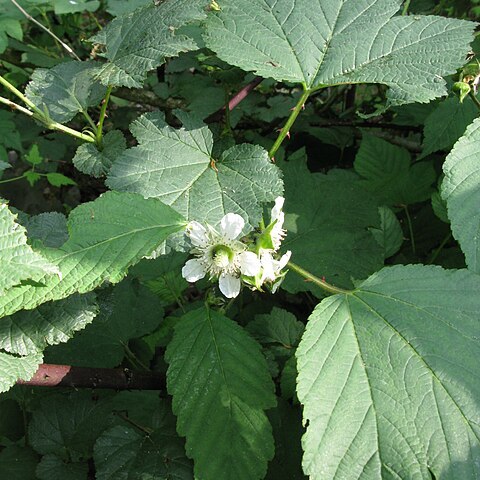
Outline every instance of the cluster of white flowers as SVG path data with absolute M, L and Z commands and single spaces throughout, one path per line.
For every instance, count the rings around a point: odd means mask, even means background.
M 278 250 L 286 233 L 283 228 L 284 218 L 283 208 L 284 198 L 278 197 L 272 210 L 270 223 L 257 237 L 255 243 L 244 243 L 239 238 L 246 222 L 239 214 L 229 213 L 221 219 L 219 231 L 208 225 L 204 226 L 193 220 L 187 227 L 186 233 L 190 240 L 193 247 L 191 251 L 195 258 L 188 260 L 182 270 L 182 275 L 188 282 L 195 282 L 208 275 L 210 279 L 218 279 L 221 292 L 228 298 L 234 298 L 239 294 L 242 282 L 250 288 L 260 290 L 266 285 L 275 293 L 286 273 L 282 271 L 289 261 L 291 254 L 290 250 L 279 258 Z

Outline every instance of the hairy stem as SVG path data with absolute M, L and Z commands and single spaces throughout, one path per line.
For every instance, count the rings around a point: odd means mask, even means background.
M 71 56 L 77 60 L 81 61 L 80 57 L 76 54 L 72 48 L 63 41 L 50 30 L 39 22 L 18 4 L 16 0 L 10 0 L 22 14 L 29 20 L 35 24 L 42 29 L 59 43 L 69 54 Z
M 278 136 L 274 144 L 269 152 L 269 156 L 272 160 L 275 154 L 281 145 L 283 141 L 289 134 L 290 129 L 294 123 L 299 114 L 304 107 L 304 105 L 309 96 L 312 91 L 305 89 L 296 105 L 293 109 L 285 125 L 280 131 Z
M 401 15 L 404 16 L 408 14 L 408 10 L 411 2 L 411 0 L 406 0 L 403 7 Z
M 287 266 L 298 274 L 303 277 L 307 280 L 310 281 L 321 288 L 325 291 L 331 294 L 346 294 L 351 293 L 351 291 L 337 287 L 328 283 L 328 282 L 315 276 L 306 270 L 292 262 L 288 262 Z
M 29 116 L 33 116 L 33 112 L 13 102 L 6 98 L 2 97 L 0 97 L 0 103 L 4 104 L 10 107 L 11 109 L 19 111 Z
M 2 76 L 0 74 L 0 84 L 1 84 L 12 93 L 16 96 L 32 110 L 38 114 L 44 117 L 44 113 L 38 108 L 21 92 L 18 89 Z
M 103 126 L 110 97 L 113 87 L 112 85 L 108 85 L 105 97 L 103 101 L 100 113 L 98 125 L 96 132 L 96 142 L 99 147 L 103 146 L 102 145 L 103 137 Z

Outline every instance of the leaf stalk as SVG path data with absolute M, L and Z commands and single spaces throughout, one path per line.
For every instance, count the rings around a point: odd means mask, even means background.
M 278 136 L 274 144 L 269 152 L 269 156 L 272 160 L 276 153 L 286 137 L 289 135 L 290 128 L 291 128 L 299 114 L 304 107 L 306 101 L 311 93 L 311 90 L 305 89 L 293 110 L 284 126 L 280 131 Z
M 325 291 L 331 294 L 348 294 L 352 292 L 352 291 L 340 288 L 333 285 L 327 282 L 323 279 L 317 277 L 301 267 L 296 264 L 292 262 L 288 262 L 287 266 L 301 276 L 310 281 L 321 288 Z

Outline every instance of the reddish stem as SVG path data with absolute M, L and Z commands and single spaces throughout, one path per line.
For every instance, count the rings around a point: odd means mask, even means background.
M 236 94 L 231 98 L 228 104 L 228 109 L 229 111 L 233 110 L 237 105 L 247 97 L 249 93 L 257 87 L 264 79 L 260 77 L 256 77 L 256 78 L 244 87 Z M 218 111 L 209 116 L 205 121 L 208 123 L 219 121 L 222 117 L 227 107 L 225 106 Z
M 166 386 L 165 376 L 157 372 L 145 372 L 131 371 L 128 369 L 115 369 L 99 368 L 77 367 L 65 365 L 61 365 L 41 364 L 34 376 L 28 381 L 19 380 L 16 384 L 33 386 L 56 387 L 91 388 L 104 388 L 120 390 L 165 390 Z

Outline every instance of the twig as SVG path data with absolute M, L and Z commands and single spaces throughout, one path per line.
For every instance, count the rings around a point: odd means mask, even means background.
M 96 141 L 98 146 L 101 147 L 103 139 L 103 126 L 106 115 L 107 108 L 113 87 L 112 85 L 108 85 L 105 97 L 103 101 L 100 113 L 99 120 L 96 132 Z
M 16 0 L 10 0 L 16 7 L 26 18 L 34 23 L 42 29 L 58 42 L 59 42 L 62 47 L 74 58 L 79 61 L 81 61 L 81 59 L 74 51 L 69 45 L 64 42 L 49 29 L 39 22 L 18 4 Z
M 232 97 L 228 103 L 228 111 L 232 110 L 247 97 L 249 93 L 255 89 L 264 79 L 260 77 L 256 77 L 256 78 L 244 87 L 236 94 Z M 211 123 L 216 122 L 221 120 L 224 114 L 227 110 L 227 106 L 224 106 L 219 110 L 210 115 L 205 121 L 207 123 Z
M 13 110 L 17 110 L 29 116 L 33 116 L 34 114 L 33 112 L 13 102 L 6 98 L 2 97 L 0 97 L 0 103 L 2 103 L 8 106 Z
M 165 376 L 157 372 L 145 372 L 131 371 L 128 369 L 118 369 L 96 368 L 78 367 L 63 365 L 41 364 L 34 376 L 28 381 L 20 380 L 16 383 L 20 385 L 52 387 L 93 388 L 103 388 L 121 390 L 165 390 L 166 386 L 166 381 Z

